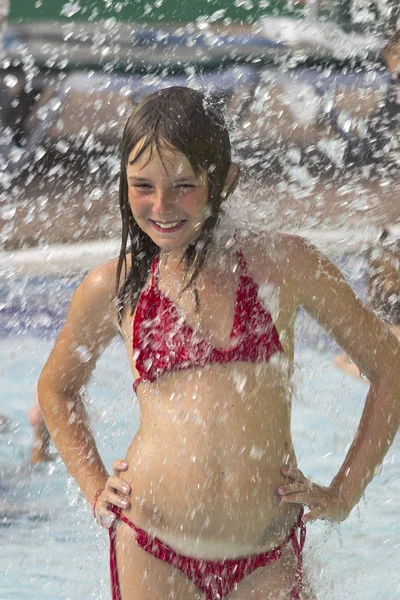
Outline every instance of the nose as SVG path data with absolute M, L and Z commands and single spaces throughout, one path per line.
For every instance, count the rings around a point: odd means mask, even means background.
M 173 192 L 173 190 L 168 187 L 163 187 L 157 189 L 154 196 L 153 211 L 156 214 L 167 214 L 170 209 L 175 205 L 175 198 Z

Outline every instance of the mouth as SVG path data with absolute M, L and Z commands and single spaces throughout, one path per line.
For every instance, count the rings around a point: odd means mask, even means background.
M 171 233 L 175 232 L 179 230 L 183 227 L 187 220 L 183 220 L 166 222 L 155 221 L 150 219 L 150 222 L 155 229 L 160 232 L 165 233 Z

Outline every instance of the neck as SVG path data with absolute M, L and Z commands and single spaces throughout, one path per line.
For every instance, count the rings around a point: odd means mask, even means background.
M 177 269 L 184 264 L 184 257 L 185 249 L 173 250 L 174 251 L 164 250 L 160 249 L 160 266 L 162 267 L 168 265 L 168 268 L 172 268 Z
M 230 268 L 232 263 L 236 263 L 237 254 L 233 250 L 236 246 L 233 234 L 227 231 L 225 235 L 212 236 L 208 246 L 206 257 L 202 269 L 210 270 L 221 269 L 225 270 Z M 185 269 L 184 256 L 186 248 L 177 249 L 169 251 L 161 250 L 160 255 L 160 268 L 172 272 L 179 272 L 183 274 Z

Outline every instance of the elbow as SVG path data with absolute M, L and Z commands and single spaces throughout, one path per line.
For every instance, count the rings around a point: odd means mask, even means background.
M 79 392 L 64 385 L 58 379 L 53 376 L 52 372 L 45 367 L 40 376 L 37 383 L 37 397 L 39 406 L 46 424 L 58 422 L 63 419 L 67 419 L 69 423 L 76 422 L 87 422 L 87 417 L 85 408 Z
M 372 387 L 379 396 L 392 397 L 393 395 L 397 395 L 400 391 L 400 381 L 398 377 L 393 377 L 390 372 L 378 373 L 374 372 L 369 375 L 369 379 Z
M 37 382 L 37 398 L 38 404 L 43 415 L 44 416 L 49 412 L 50 408 L 54 403 L 55 392 L 51 388 L 51 384 L 46 374 L 45 370 L 43 370 Z
M 39 406 L 42 412 L 46 409 L 46 399 L 48 396 L 48 386 L 43 372 L 42 372 L 37 382 L 37 398 Z
M 390 428 L 398 428 L 400 424 L 400 374 L 393 375 L 389 371 L 385 374 L 374 377 L 371 381 L 371 386 L 370 390 L 376 403 L 376 400 L 387 415 L 387 423 Z
M 400 353 L 391 351 L 384 354 L 380 355 L 368 376 L 373 385 L 386 391 L 400 392 Z

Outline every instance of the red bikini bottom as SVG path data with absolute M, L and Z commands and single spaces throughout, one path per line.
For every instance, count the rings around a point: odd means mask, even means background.
M 303 567 L 302 554 L 306 533 L 305 525 L 302 520 L 303 510 L 302 510 L 288 537 L 282 544 L 271 550 L 255 555 L 242 558 L 217 561 L 212 561 L 185 556 L 178 553 L 157 538 L 151 537 L 142 529 L 136 526 L 122 514 L 118 508 L 114 507 L 113 512 L 118 516 L 119 520 L 130 526 L 136 533 L 136 541 L 140 547 L 153 556 L 174 566 L 182 572 L 188 579 L 192 581 L 205 596 L 207 600 L 221 600 L 235 589 L 236 584 L 256 569 L 270 564 L 281 558 L 283 549 L 291 542 L 297 559 L 296 581 L 291 593 L 292 600 L 300 600 L 300 594 L 303 584 Z M 109 529 L 110 541 L 110 561 L 112 600 L 122 600 L 120 590 L 116 558 L 116 546 L 115 542 L 116 530 L 116 523 Z

